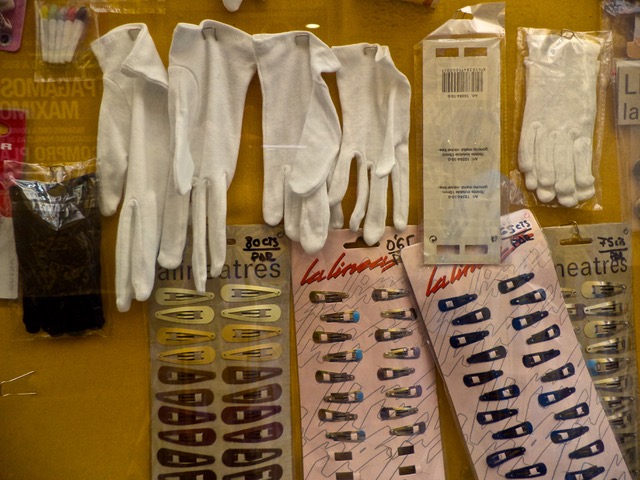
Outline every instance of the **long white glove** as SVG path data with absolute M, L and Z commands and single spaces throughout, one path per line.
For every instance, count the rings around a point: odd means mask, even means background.
M 103 72 L 104 88 L 99 118 L 97 152 L 97 171 L 100 183 L 100 208 L 103 215 L 113 215 L 122 199 L 116 242 L 116 303 L 119 311 L 128 311 L 132 298 L 142 302 L 149 297 L 154 284 L 156 263 L 170 162 L 169 147 L 169 125 L 167 111 L 167 73 L 145 24 L 138 23 L 119 26 L 93 42 L 91 46 Z
M 292 240 L 299 241 L 307 253 L 314 253 L 323 247 L 329 227 L 329 207 L 326 182 L 337 158 L 341 134 L 339 120 L 322 73 L 336 71 L 341 66 L 328 46 L 311 33 L 294 31 L 280 34 L 263 34 L 254 36 L 254 45 L 263 98 L 264 176 L 263 213 L 265 223 L 276 226 L 284 217 L 285 231 Z
M 563 35 L 530 33 L 526 36 L 529 55 L 525 61 L 526 71 L 526 100 L 519 149 L 519 168 L 524 173 L 526 188 L 536 191 L 537 198 L 545 204 L 556 198 L 559 204 L 566 207 L 572 207 L 594 195 L 595 191 L 592 171 L 592 143 L 596 113 L 597 79 L 600 65 L 598 59 L 602 46 L 598 41 L 571 35 Z
M 208 250 L 211 262 L 210 276 L 219 277 L 224 265 L 226 250 L 226 235 L 227 191 L 235 172 L 239 148 L 245 99 L 248 86 L 256 71 L 252 40 L 251 36 L 231 26 L 211 20 L 204 20 L 200 25 L 180 24 L 175 29 L 169 57 L 169 110 L 174 157 L 173 168 L 176 189 L 183 197 L 178 203 L 166 207 L 159 261 L 165 268 L 176 268 L 181 262 L 185 242 L 188 219 L 188 195 L 191 190 L 193 237 L 192 263 L 196 289 L 204 292 L 207 275 L 207 234 L 209 245 Z
M 357 232 L 364 217 L 363 236 L 367 244 L 372 245 L 378 242 L 384 232 L 387 212 L 387 192 L 389 175 L 392 179 L 394 227 L 401 231 L 406 227 L 409 207 L 409 174 L 408 141 L 410 122 L 411 87 L 409 81 L 394 65 L 388 47 L 363 43 L 331 48 L 343 66 L 337 73 L 337 78 L 343 122 L 343 137 L 337 164 L 332 176 L 329 194 L 331 206 L 337 206 L 342 201 L 348 186 L 351 161 L 356 158 L 358 168 L 357 201 L 350 220 L 350 229 Z M 338 223 L 332 220 L 332 226 L 342 227 Z

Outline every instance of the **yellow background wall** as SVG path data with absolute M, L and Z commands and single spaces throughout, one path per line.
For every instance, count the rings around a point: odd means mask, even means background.
M 107 322 L 106 336 L 54 339 L 28 339 L 22 328 L 19 306 L 11 302 L 0 302 L 0 381 L 34 369 L 37 373 L 5 390 L 37 390 L 36 397 L 0 397 L 0 480 L 136 480 L 149 478 L 149 377 L 146 305 L 136 303 L 126 315 L 116 312 L 113 291 L 114 242 L 117 218 L 104 219 L 104 281 Z M 227 13 L 220 0 L 166 0 L 166 15 L 99 15 L 99 30 L 104 33 L 120 24 L 142 21 L 148 24 L 161 56 L 166 62 L 174 26 L 179 22 L 198 23 L 207 17 L 225 22 L 251 33 L 274 32 L 301 29 L 310 22 L 321 25 L 315 33 L 330 46 L 366 41 L 388 45 L 398 68 L 414 83 L 414 45 L 453 14 L 455 10 L 470 3 L 465 0 L 444 0 L 434 9 L 400 0 L 245 0 L 238 13 Z M 95 135 L 102 88 L 100 80 L 73 85 L 32 83 L 35 47 L 34 2 L 29 0 L 22 50 L 14 54 L 0 52 L 0 108 L 26 108 L 29 112 L 28 161 L 54 163 L 76 155 L 95 154 Z M 597 1 L 507 0 L 507 121 L 504 129 L 507 151 L 502 173 L 507 173 L 512 151 L 514 128 L 513 100 L 516 57 L 515 37 L 518 26 L 586 31 L 599 29 L 601 12 Z M 262 170 L 261 155 L 261 102 L 259 86 L 255 79 L 248 94 L 238 169 L 229 193 L 228 224 L 261 223 Z M 602 165 L 604 211 L 592 212 L 543 208 L 534 210 L 543 226 L 620 220 L 620 194 L 612 119 L 609 112 Z M 473 478 L 446 401 L 442 395 L 442 428 L 448 480 Z M 415 127 L 411 138 L 411 198 L 410 223 L 421 223 L 421 177 L 415 155 Z M 353 181 L 345 205 L 345 212 L 351 212 L 356 194 Z M 299 429 L 294 421 L 294 457 L 300 459 Z M 299 460 L 295 471 L 302 472 Z

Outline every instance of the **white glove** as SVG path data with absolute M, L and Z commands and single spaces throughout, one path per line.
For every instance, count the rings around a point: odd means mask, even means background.
M 263 203 L 263 214 L 265 222 L 270 225 L 277 225 L 284 217 L 285 231 L 292 240 L 299 241 L 307 253 L 313 253 L 322 248 L 328 232 L 329 222 L 329 208 L 326 183 L 337 157 L 341 135 L 338 117 L 326 84 L 321 76 L 322 72 L 334 72 L 341 66 L 330 48 L 311 33 L 294 31 L 280 34 L 263 34 L 254 36 L 254 45 L 263 98 L 264 178 Z
M 239 148 L 245 99 L 248 86 L 256 71 L 252 40 L 251 36 L 231 26 L 211 20 L 205 20 L 199 25 L 179 24 L 175 29 L 169 57 L 169 112 L 174 155 L 173 168 L 176 190 L 185 197 L 178 203 L 166 209 L 158 263 L 167 268 L 176 268 L 182 260 L 188 220 L 188 194 L 191 190 L 193 237 L 192 263 L 196 290 L 204 292 L 207 276 L 207 233 L 211 263 L 210 276 L 217 277 L 222 272 L 226 253 L 226 196 L 235 172 Z
M 594 178 L 591 172 L 592 156 L 592 142 L 596 113 L 597 81 L 599 66 L 598 58 L 602 47 L 601 43 L 572 35 L 554 35 L 529 33 L 527 39 L 529 57 L 525 60 L 526 72 L 526 100 L 519 149 L 519 167 L 525 176 L 525 185 L 530 190 L 535 190 L 538 199 L 545 204 L 556 198 L 559 204 L 566 207 L 572 207 L 595 195 Z
M 368 44 L 357 44 L 332 48 L 342 65 L 337 74 L 337 78 L 343 122 L 343 134 L 339 157 L 330 182 L 329 198 L 331 206 L 337 206 L 342 201 L 348 186 L 351 161 L 356 158 L 358 168 L 357 201 L 350 220 L 350 229 L 357 232 L 364 217 L 363 237 L 367 244 L 372 245 L 379 241 L 384 232 L 386 222 L 388 178 L 391 174 L 394 199 L 393 209 L 394 225 L 400 231 L 406 227 L 409 207 L 408 146 L 410 115 L 411 88 L 408 80 L 394 65 L 388 47 Z M 338 219 L 332 219 L 332 227 L 342 227 Z
M 225 7 L 228 11 L 234 12 L 238 10 L 242 3 L 242 0 L 223 0 L 223 3 Z
M 119 311 L 128 311 L 132 298 L 143 301 L 149 297 L 155 281 L 155 268 L 170 164 L 169 145 L 169 125 L 167 111 L 167 73 L 145 24 L 138 23 L 119 26 L 93 42 L 91 46 L 103 72 L 104 88 L 98 128 L 97 159 L 97 172 L 100 183 L 100 208 L 103 215 L 113 215 L 122 199 L 116 242 L 116 303 Z

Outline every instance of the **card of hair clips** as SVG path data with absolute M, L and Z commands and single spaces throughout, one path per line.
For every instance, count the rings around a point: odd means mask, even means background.
M 445 479 L 440 435 L 435 366 L 427 347 L 424 327 L 420 321 L 408 280 L 400 263 L 399 251 L 418 240 L 417 227 L 409 227 L 401 235 L 389 227 L 377 246 L 368 247 L 358 235 L 348 230 L 331 231 L 323 250 L 315 255 L 307 255 L 298 244 L 294 244 L 292 258 L 295 319 L 301 407 L 304 474 L 306 480 Z
M 161 480 L 187 479 L 210 480 L 292 479 L 289 329 L 290 274 L 289 245 L 282 229 L 256 225 L 227 227 L 227 248 L 225 265 L 219 278 L 208 278 L 205 292 L 196 292 L 192 277 L 190 237 L 182 265 L 173 271 L 159 268 L 153 298 L 149 300 L 151 372 L 151 441 L 153 478 Z
M 525 209 L 501 218 L 501 265 L 467 265 L 423 266 L 421 246 L 407 247 L 401 254 L 442 376 L 478 479 L 497 479 L 541 478 L 574 480 L 601 479 L 631 480 L 630 475 L 592 381 L 569 318 L 547 243 L 532 213 Z

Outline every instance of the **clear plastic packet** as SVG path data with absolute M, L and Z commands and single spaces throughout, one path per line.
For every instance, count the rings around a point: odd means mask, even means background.
M 105 12 L 129 14 L 166 14 L 165 0 L 90 0 L 91 9 L 96 12 Z
M 98 185 L 95 173 L 95 160 L 54 165 L 4 162 L 4 182 L 10 196 L 15 243 L 18 260 L 23 325 L 30 338 L 36 335 L 51 337 L 67 335 L 78 336 L 101 330 L 105 322 L 102 305 L 101 276 L 101 219 L 98 208 Z
M 526 28 L 519 28 L 517 37 L 518 59 L 516 74 L 516 91 L 515 108 L 516 126 L 513 151 L 517 153 L 517 159 L 511 167 L 510 200 L 512 204 L 530 206 L 538 205 L 595 210 L 601 210 L 601 193 L 600 163 L 605 116 L 606 90 L 610 80 L 612 49 L 611 32 L 581 32 Z
M 90 49 L 91 42 L 99 37 L 97 17 L 90 9 L 87 2 L 72 0 L 66 3 L 59 0 L 37 0 L 35 9 L 36 33 L 36 59 L 34 79 L 37 82 L 62 81 L 70 81 L 100 78 L 100 70 L 97 62 Z
M 0 0 L 0 51 L 5 51 L 14 52 L 20 49 L 22 41 L 22 36 L 24 25 L 26 6 L 26 0 Z

